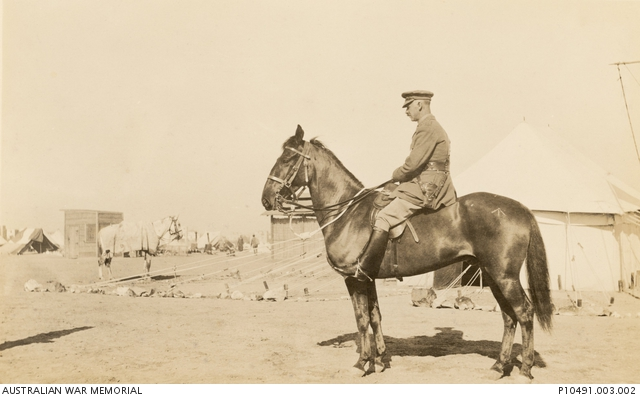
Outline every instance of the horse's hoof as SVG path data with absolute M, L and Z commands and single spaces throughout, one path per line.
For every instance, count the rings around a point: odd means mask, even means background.
M 487 379 L 494 381 L 495 381 L 499 380 L 505 376 L 503 365 L 498 362 L 496 362 L 491 368 L 486 371 L 485 370 Z
M 360 368 L 356 365 L 354 365 L 354 366 L 346 370 L 345 373 L 352 377 L 364 377 L 366 374 L 365 370 Z
M 376 359 L 375 364 L 375 372 L 378 373 L 383 373 L 386 368 L 386 364 L 380 359 Z
M 491 366 L 490 370 L 494 371 L 502 375 L 504 374 L 504 367 L 500 362 L 496 362 Z
M 524 369 L 522 367 L 517 377 L 524 380 L 518 382 L 525 383 L 529 383 L 533 380 L 533 376 L 531 374 L 531 370 L 529 369 Z
M 375 362 L 369 362 L 369 365 L 365 373 L 364 374 L 365 376 L 374 373 L 376 373 L 377 369 L 374 363 Z

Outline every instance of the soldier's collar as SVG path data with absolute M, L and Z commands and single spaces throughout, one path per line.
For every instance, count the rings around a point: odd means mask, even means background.
M 418 123 L 420 123 L 429 118 L 435 118 L 433 114 L 429 113 L 430 114 L 423 115 L 418 121 Z

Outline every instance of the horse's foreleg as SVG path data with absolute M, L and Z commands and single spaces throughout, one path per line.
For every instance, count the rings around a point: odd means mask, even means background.
M 371 320 L 370 316 L 369 307 L 368 289 L 367 286 L 369 282 L 363 282 L 349 276 L 345 280 L 352 302 L 356 320 L 360 345 L 360 356 L 354 367 L 362 371 L 363 375 L 369 373 L 374 370 L 374 360 L 371 348 L 371 340 L 368 331 Z M 368 364 L 368 368 L 364 367 Z
M 100 258 L 99 256 L 98 261 L 99 279 L 102 280 L 103 278 L 103 274 L 102 270 L 103 262 L 101 256 Z
M 370 315 L 370 321 L 373 332 L 376 352 L 375 353 L 375 372 L 382 372 L 387 366 L 384 361 L 384 357 L 386 353 L 386 347 L 381 325 L 382 318 L 378 300 L 377 291 L 375 281 L 368 282 L 369 286 L 368 287 L 369 292 L 368 295 L 368 304 Z

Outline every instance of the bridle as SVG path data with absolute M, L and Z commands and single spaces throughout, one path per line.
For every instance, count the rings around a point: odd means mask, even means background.
M 310 149 L 309 142 L 305 141 L 304 144 L 303 152 L 289 146 L 285 147 L 286 150 L 290 150 L 298 155 L 298 158 L 294 166 L 288 171 L 286 176 L 284 179 L 271 175 L 267 178 L 280 184 L 280 187 L 277 191 L 275 199 L 275 203 L 279 211 L 284 212 L 288 212 L 282 206 L 283 203 L 298 204 L 298 198 L 301 193 L 308 184 L 309 183 L 308 170 L 310 157 L 309 155 Z M 305 174 L 305 184 L 300 186 L 297 191 L 294 192 L 291 187 L 291 184 L 296 177 L 300 168 L 304 164 Z M 293 200 L 286 199 L 281 193 L 285 187 L 288 191 Z
M 280 187 L 277 191 L 275 197 L 275 204 L 278 211 L 289 215 L 290 227 L 296 236 L 304 240 L 309 238 L 318 232 L 336 221 L 345 214 L 349 207 L 361 201 L 369 195 L 390 182 L 390 180 L 383 183 L 373 188 L 363 188 L 352 198 L 321 208 L 316 208 L 304 205 L 299 202 L 299 195 L 309 183 L 309 172 L 308 172 L 310 156 L 309 157 L 310 147 L 309 141 L 304 142 L 303 152 L 291 147 L 284 148 L 293 152 L 299 156 L 295 164 L 287 173 L 284 179 L 272 175 L 268 175 L 268 179 L 279 183 Z M 344 205 L 344 209 L 336 217 L 313 232 L 299 234 L 295 232 L 291 226 L 292 216 L 296 206 L 313 211 L 339 211 Z M 291 189 L 291 184 L 296 177 L 302 165 L 305 169 L 305 183 L 298 188 L 295 192 Z M 292 199 L 286 199 L 281 193 L 284 188 L 287 188 Z M 283 208 L 283 204 L 291 205 L 289 210 Z
M 359 202 L 369 195 L 373 193 L 378 189 L 393 181 L 394 180 L 388 180 L 372 188 L 364 188 L 353 197 L 349 199 L 321 208 L 316 208 L 304 205 L 299 202 L 299 195 L 309 183 L 309 172 L 308 172 L 310 156 L 309 157 L 310 147 L 310 142 L 304 141 L 303 152 L 288 146 L 284 148 L 293 152 L 299 155 L 295 165 L 288 171 L 287 175 L 284 179 L 271 175 L 267 178 L 274 181 L 281 185 L 275 196 L 275 202 L 277 210 L 284 213 L 291 213 L 296 206 L 313 211 L 322 211 L 337 210 L 345 205 L 349 206 Z M 296 177 L 299 170 L 302 165 L 304 165 L 305 171 L 305 183 L 298 188 L 295 192 L 291 189 L 291 184 Z M 280 193 L 284 188 L 288 189 L 292 200 L 287 199 Z M 292 210 L 287 210 L 282 207 L 283 203 L 291 205 Z
M 179 228 L 177 222 L 177 217 L 171 217 L 171 223 L 168 231 L 172 239 L 170 240 L 179 239 L 180 239 L 182 231 Z M 173 235 L 178 235 L 175 239 Z M 174 227 L 176 228 L 171 228 Z

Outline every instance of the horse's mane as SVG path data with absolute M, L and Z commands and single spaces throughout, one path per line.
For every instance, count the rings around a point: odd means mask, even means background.
M 320 141 L 315 137 L 308 141 L 315 147 L 324 151 L 331 157 L 333 162 L 343 169 L 347 174 L 347 175 L 359 184 L 362 185 L 359 179 L 354 176 L 343 164 L 330 149 L 329 149 Z M 286 147 L 294 147 L 298 143 L 298 139 L 296 136 L 292 136 L 283 143 L 282 147 L 283 151 Z
M 346 172 L 348 176 L 358 183 L 359 185 L 363 185 L 362 184 L 359 179 L 354 176 L 343 164 L 330 149 L 329 149 L 320 141 L 316 138 L 312 138 L 309 142 L 317 148 L 322 149 L 331 157 L 334 162 Z

